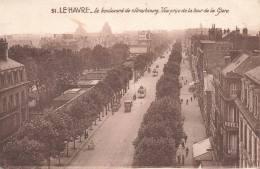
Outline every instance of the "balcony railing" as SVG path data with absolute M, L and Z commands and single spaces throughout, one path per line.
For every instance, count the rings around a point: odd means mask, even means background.
M 224 152 L 226 153 L 223 153 L 234 158 L 238 157 L 238 149 L 236 149 L 224 148 Z
M 0 112 L 0 118 L 4 117 L 10 114 L 12 114 L 19 109 L 19 106 L 15 106 L 17 107 L 10 108 L 7 110 L 3 112 Z
M 239 126 L 238 122 L 229 121 L 225 121 L 224 125 L 228 127 L 235 128 L 239 128 Z

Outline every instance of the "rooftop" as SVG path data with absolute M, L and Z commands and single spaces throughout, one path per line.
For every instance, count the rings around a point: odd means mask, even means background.
M 2 59 L 0 59 L 0 72 L 2 70 L 6 70 L 20 67 L 24 67 L 24 65 L 9 58 L 7 58 L 7 61 L 6 61 Z
M 209 44 L 215 43 L 215 41 L 209 40 L 200 40 L 201 43 L 211 43 Z
M 130 46 L 130 50 L 129 48 L 130 53 L 135 54 L 135 53 L 138 54 L 143 54 L 147 53 L 147 47 L 145 46 Z
M 222 68 L 222 73 L 225 75 L 230 72 L 237 73 L 241 75 L 242 75 L 246 72 L 259 66 L 260 64 L 260 56 L 255 56 L 244 54 L 243 54 L 236 58 L 228 64 Z
M 247 76 L 254 81 L 259 84 L 260 84 L 260 66 L 257 67 L 245 73 L 246 77 Z
M 75 89 L 70 89 L 66 91 L 60 96 L 59 96 L 53 100 L 53 107 L 56 108 L 57 108 L 75 99 L 83 94 L 89 90 L 91 89 L 89 87 L 88 89 L 82 88 L 73 88 Z

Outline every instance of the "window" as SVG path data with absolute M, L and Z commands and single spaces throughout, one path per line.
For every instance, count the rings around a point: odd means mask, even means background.
M 257 139 L 256 136 L 254 140 L 256 140 L 253 142 L 255 142 L 254 146 L 255 144 L 254 151 L 254 160 L 256 164 L 257 162 Z
M 252 131 L 250 129 L 249 134 L 249 151 L 248 151 L 251 156 L 252 154 Z
M 12 108 L 13 106 L 13 95 L 10 95 L 9 98 L 9 108 Z
M 2 103 L 3 105 L 3 112 L 7 111 L 7 101 L 6 97 L 3 97 Z
M 20 82 L 24 81 L 23 80 L 23 68 L 20 72 Z
M 4 86 L 4 75 L 0 75 L 0 88 L 3 88 Z
M 244 147 L 247 151 L 247 126 L 245 124 L 244 129 Z
M 257 119 L 258 111 L 258 95 L 259 94 L 255 93 L 254 102 L 254 115 Z
M 230 95 L 232 96 L 236 96 L 236 84 L 230 84 Z
M 15 97 L 16 101 L 16 106 L 19 106 L 20 105 L 19 100 L 20 102 L 19 97 L 19 93 L 16 93 Z
M 228 133 L 228 149 L 231 150 L 232 155 L 234 153 L 236 153 L 237 145 L 237 138 L 235 134 L 232 134 Z
M 241 118 L 240 122 L 239 126 L 240 124 L 240 140 L 242 143 L 243 139 L 243 120 Z
M 22 90 L 21 99 L 22 104 L 26 103 L 25 102 L 25 92 L 23 91 Z

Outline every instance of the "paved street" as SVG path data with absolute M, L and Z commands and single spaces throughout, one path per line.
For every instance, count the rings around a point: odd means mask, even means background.
M 99 167 L 97 166 L 116 167 L 130 167 L 132 164 L 134 149 L 132 142 L 137 135 L 138 130 L 143 117 L 151 102 L 155 100 L 156 83 L 161 75 L 163 74 L 163 65 L 167 62 L 168 58 L 168 57 L 162 59 L 158 58 L 151 67 L 153 69 L 158 63 L 159 67 L 159 73 L 157 77 L 153 77 L 151 73 L 145 72 L 144 76 L 135 83 L 130 83 L 130 89 L 126 95 L 122 98 L 121 103 L 121 108 L 112 117 L 112 115 L 107 119 L 93 136 L 92 138 L 94 141 L 96 146 L 95 150 L 87 150 L 87 145 L 81 150 L 70 164 L 70 166 L 77 167 L 83 166 L 88 167 L 94 166 Z M 131 113 L 125 113 L 123 104 L 125 100 L 132 100 L 133 95 L 140 85 L 146 86 L 147 94 L 144 99 L 138 99 L 134 101 Z
M 193 94 L 188 92 L 189 87 L 189 83 L 193 82 L 191 75 L 191 73 L 189 69 L 189 65 L 188 60 L 185 60 L 185 63 L 181 63 L 181 72 L 180 79 L 183 77 L 183 80 L 180 80 L 182 82 L 181 97 L 181 99 L 183 99 L 182 109 L 182 113 L 185 117 L 184 126 L 184 131 L 187 135 L 188 136 L 187 143 L 184 145 L 189 148 L 189 152 L 187 157 L 185 157 L 185 163 L 184 167 L 192 167 L 193 162 L 192 153 L 192 145 L 196 142 L 200 141 L 206 138 L 206 131 L 204 126 L 202 122 L 202 118 L 198 104 L 197 98 L 196 100 L 192 99 L 192 103 L 190 98 L 194 95 L 191 95 Z M 184 153 L 184 150 L 178 150 L 177 154 L 178 153 L 181 153 L 180 154 Z M 187 79 L 187 83 L 188 84 L 184 85 L 184 81 L 185 83 Z M 187 98 L 189 100 L 187 105 L 186 102 Z M 183 53 L 183 58 L 184 60 L 185 56 Z

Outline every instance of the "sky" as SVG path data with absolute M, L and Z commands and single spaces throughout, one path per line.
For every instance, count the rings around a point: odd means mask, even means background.
M 199 27 L 200 23 L 201 23 L 203 27 L 209 28 L 213 24 L 223 29 L 228 28 L 233 29 L 237 26 L 242 29 L 242 28 L 246 27 L 250 30 L 260 30 L 260 0 L 0 0 L 0 35 L 9 34 L 24 34 L 67 33 L 73 33 L 79 25 L 71 20 L 75 19 L 84 24 L 84 27 L 87 32 L 100 32 L 105 22 L 108 22 L 111 27 L 113 33 L 120 33 L 124 31 L 139 30 L 173 30 Z M 87 12 L 94 12 L 95 7 L 99 9 L 99 13 L 68 13 L 68 7 L 83 7 L 91 9 Z M 103 7 L 107 9 L 125 9 L 129 8 L 129 13 L 104 13 L 100 13 Z M 191 13 L 165 13 L 161 12 L 162 7 L 175 10 L 192 9 Z M 137 8 L 142 9 L 157 9 L 160 11 L 156 15 L 152 12 L 142 13 L 133 12 L 132 10 Z M 228 13 L 220 13 L 218 16 L 216 10 L 221 7 L 224 10 L 228 10 Z M 67 8 L 67 13 L 58 13 L 63 6 Z M 211 13 L 203 12 L 207 7 L 210 11 L 211 7 L 216 11 Z M 204 10 L 200 13 L 194 13 L 194 8 Z M 56 13 L 52 13 L 52 9 L 56 9 Z

